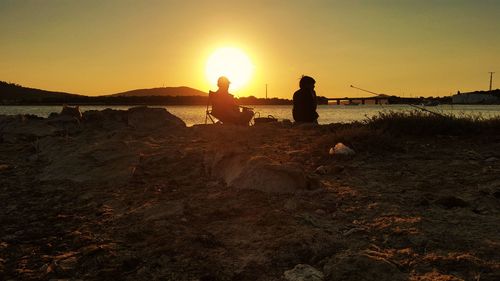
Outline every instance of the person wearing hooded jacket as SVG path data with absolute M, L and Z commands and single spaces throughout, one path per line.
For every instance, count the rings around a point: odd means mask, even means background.
M 316 94 L 314 90 L 316 81 L 310 76 L 302 76 L 300 80 L 299 85 L 300 89 L 295 92 L 293 96 L 293 107 L 292 114 L 295 122 L 299 122 L 316 123 L 319 116 L 316 111 L 317 107 Z

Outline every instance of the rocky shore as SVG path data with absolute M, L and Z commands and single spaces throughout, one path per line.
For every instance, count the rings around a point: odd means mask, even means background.
M 0 280 L 9 280 L 261 280 L 500 280 L 500 138 L 500 134 L 458 136 L 444 135 L 419 137 L 391 134 L 359 124 L 301 125 L 279 122 L 245 128 L 219 125 L 197 125 L 187 128 L 183 121 L 163 109 L 139 107 L 124 111 L 110 110 L 51 115 L 48 119 L 31 116 L 0 116 Z M 329 149 L 341 141 L 356 152 L 350 155 L 329 154 Z

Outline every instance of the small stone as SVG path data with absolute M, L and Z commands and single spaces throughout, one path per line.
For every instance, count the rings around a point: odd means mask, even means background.
M 289 151 L 285 151 L 287 152 L 285 153 L 291 157 L 303 156 L 306 153 L 302 150 L 293 150 Z
M 485 186 L 482 186 L 478 188 L 478 193 L 481 195 L 486 196 L 491 194 L 492 192 L 492 191 L 489 187 Z
M 327 166 L 318 166 L 320 167 L 316 168 L 315 173 L 321 175 L 325 175 L 329 173 L 329 170 Z
M 466 207 L 469 205 L 467 202 L 462 199 L 459 198 L 454 196 L 447 196 L 439 198 L 434 202 L 439 205 L 440 205 L 445 208 L 448 209 L 459 207 L 461 208 Z
M 428 239 L 425 236 L 421 235 L 411 235 L 413 236 L 409 236 L 408 240 L 409 238 L 410 243 L 417 247 L 423 247 L 428 243 Z
M 479 206 L 475 208 L 472 211 L 477 214 L 485 215 L 489 214 L 489 211 L 487 207 L 483 206 Z
M 290 211 L 297 209 L 298 204 L 297 203 L 296 201 L 290 199 L 286 201 L 284 205 L 284 209 Z
M 322 209 L 319 209 L 315 210 L 315 212 L 316 214 L 321 216 L 326 215 L 326 211 Z
M 33 154 L 35 155 L 32 155 L 28 157 L 28 161 L 33 162 L 35 162 L 39 160 L 39 155 L 37 154 Z
M 342 143 L 337 143 L 334 147 L 330 148 L 329 153 L 331 155 L 354 155 L 355 153 L 355 151 Z
M 346 281 L 363 280 L 392 281 L 408 280 L 408 275 L 400 271 L 396 265 L 381 257 L 377 257 L 366 254 L 338 254 L 327 261 L 323 268 L 323 271 L 327 280 L 342 280 Z
M 284 278 L 289 281 L 323 281 L 324 279 L 324 275 L 322 272 L 311 266 L 306 264 L 298 264 L 292 269 L 284 272 Z
M 495 162 L 499 160 L 498 158 L 494 157 L 490 157 L 486 159 L 485 158 L 485 162 Z
M 498 191 L 496 191 L 492 193 L 493 196 L 499 199 L 500 199 L 500 190 Z
M 345 236 L 349 236 L 355 233 L 364 231 L 366 229 L 359 227 L 356 227 L 352 228 L 343 232 L 342 235 Z
M 130 271 L 135 269 L 141 264 L 142 260 L 136 257 L 126 257 L 122 262 L 122 269 L 126 271 Z
M 5 164 L 0 164 L 0 171 L 2 171 L 6 170 L 10 168 L 10 166 Z
M 59 269 L 61 269 L 63 271 L 70 271 L 74 269 L 77 264 L 77 260 L 78 261 L 76 257 L 69 257 L 69 258 L 59 261 Z
M 416 201 L 416 206 L 425 207 L 430 205 L 429 201 L 425 198 L 420 198 L 420 199 Z
M 147 269 L 145 266 L 140 267 L 137 271 L 137 275 L 142 275 L 146 274 L 148 270 Z
M 208 188 L 215 188 L 219 186 L 219 182 L 217 181 L 211 181 L 207 183 L 206 186 Z

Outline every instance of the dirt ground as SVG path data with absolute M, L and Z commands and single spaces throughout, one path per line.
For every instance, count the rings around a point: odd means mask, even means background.
M 123 116 L 90 118 L 75 124 L 61 120 L 0 118 L 0 280 L 201 280 L 500 280 L 500 136 L 438 137 L 393 137 L 381 135 L 366 128 L 349 129 L 344 126 L 297 126 L 281 123 L 243 128 L 218 125 L 201 125 L 188 128 L 159 124 L 145 128 L 123 124 Z M 321 273 L 316 276 L 302 279 L 285 273 L 300 264 L 309 265 Z M 329 148 L 342 140 L 357 152 L 354 156 L 328 155 Z M 301 179 L 286 184 L 279 184 L 291 178 Z M 257 155 L 261 164 L 250 164 Z

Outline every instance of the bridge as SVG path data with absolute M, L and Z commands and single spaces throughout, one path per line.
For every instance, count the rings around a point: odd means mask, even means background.
M 371 102 L 369 103 L 380 104 L 388 104 L 389 102 L 389 97 L 385 96 L 375 96 L 373 97 L 353 97 L 333 98 L 327 98 L 328 101 L 335 101 L 337 105 L 344 104 L 365 104 L 367 100 Z

